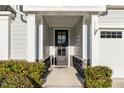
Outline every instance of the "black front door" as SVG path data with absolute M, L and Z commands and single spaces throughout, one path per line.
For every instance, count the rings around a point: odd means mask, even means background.
M 67 53 L 68 39 L 68 30 L 55 30 L 55 39 L 56 53 L 56 65 L 68 65 L 67 59 L 68 59 Z

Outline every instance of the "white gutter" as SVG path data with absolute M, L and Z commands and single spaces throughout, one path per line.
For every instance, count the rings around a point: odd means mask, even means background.
M 21 20 L 25 23 L 27 23 L 27 21 L 23 19 L 23 16 L 27 16 L 26 15 L 24 12 L 14 9 L 17 13 L 21 15 Z M 21 6 L 20 5 L 20 7 L 21 7 Z
M 26 16 L 26 14 L 22 12 L 20 12 L 20 11 L 15 9 L 15 11 L 21 15 Z
M 101 12 L 99 11 L 103 12 L 101 11 L 106 11 L 106 6 L 23 6 L 23 11 L 28 12 L 38 12 L 51 11 L 74 11 L 77 12 L 75 11 L 80 12 Z
M 124 9 L 124 5 L 107 5 L 107 9 Z

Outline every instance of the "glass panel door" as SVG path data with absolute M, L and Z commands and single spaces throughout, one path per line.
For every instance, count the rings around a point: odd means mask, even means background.
M 68 30 L 55 30 L 55 39 L 56 53 L 56 62 L 57 64 L 55 65 L 67 65 L 68 64 L 67 61 L 67 53 L 68 39 Z

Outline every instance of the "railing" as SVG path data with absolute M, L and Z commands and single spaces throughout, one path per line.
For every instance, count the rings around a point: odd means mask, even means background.
M 74 56 L 72 56 L 73 60 L 73 66 L 82 77 L 83 75 L 83 61 L 80 57 Z
M 50 66 L 51 68 L 52 62 L 53 57 L 51 56 L 47 56 L 47 57 L 43 59 L 43 63 L 45 64 L 45 71 L 43 75 L 45 75 L 42 77 L 44 77 L 48 74 L 49 70 Z

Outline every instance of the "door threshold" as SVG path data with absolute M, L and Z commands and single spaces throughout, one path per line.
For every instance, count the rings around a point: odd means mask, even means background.
M 53 67 L 58 68 L 68 68 L 68 66 L 66 66 L 56 65 Z

